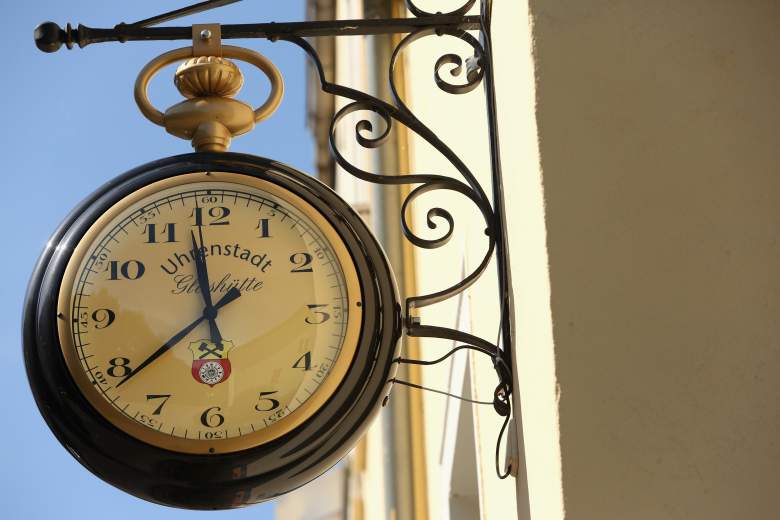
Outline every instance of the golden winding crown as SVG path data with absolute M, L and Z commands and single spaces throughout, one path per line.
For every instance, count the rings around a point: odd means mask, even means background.
M 243 85 L 243 76 L 238 66 L 228 59 L 212 56 L 200 56 L 186 60 L 177 68 L 174 79 L 174 84 L 182 95 L 187 98 L 209 97 L 213 96 L 222 97 L 231 97 L 237 94 Z

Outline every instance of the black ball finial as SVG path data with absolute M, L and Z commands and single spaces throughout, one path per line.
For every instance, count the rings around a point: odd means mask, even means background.
M 64 30 L 59 27 L 55 22 L 45 22 L 35 27 L 34 34 L 35 43 L 38 49 L 44 52 L 51 53 L 56 52 L 66 40 L 66 35 Z

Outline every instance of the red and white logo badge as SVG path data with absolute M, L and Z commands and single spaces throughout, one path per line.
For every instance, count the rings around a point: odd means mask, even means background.
M 212 387 L 226 380 L 231 375 L 231 364 L 228 358 L 229 352 L 234 346 L 232 342 L 223 340 L 220 344 L 216 344 L 208 340 L 199 340 L 194 342 L 190 343 L 189 348 L 193 354 L 193 361 L 191 372 L 194 379 L 200 383 L 208 385 Z

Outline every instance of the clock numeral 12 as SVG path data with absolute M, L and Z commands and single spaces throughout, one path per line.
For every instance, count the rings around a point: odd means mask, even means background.
M 212 219 L 207 225 L 228 225 L 230 222 L 226 220 L 230 213 L 229 207 L 212 207 L 208 209 L 207 214 Z M 196 206 L 190 216 L 193 217 L 195 222 L 193 226 L 203 226 L 203 208 Z

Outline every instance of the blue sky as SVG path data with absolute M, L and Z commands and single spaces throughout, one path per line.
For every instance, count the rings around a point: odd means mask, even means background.
M 0 291 L 2 346 L 4 357 L 0 388 L 2 455 L 0 459 L 0 501 L 5 519 L 73 518 L 84 515 L 109 517 L 113 520 L 204 517 L 213 518 L 273 518 L 272 503 L 212 514 L 169 509 L 139 500 L 107 485 L 79 465 L 57 442 L 38 413 L 24 374 L 20 330 L 23 296 L 33 264 L 57 224 L 76 203 L 110 178 L 150 160 L 191 151 L 190 145 L 146 121 L 137 110 L 132 95 L 133 81 L 143 65 L 161 52 L 182 46 L 187 42 L 154 42 L 108 43 L 46 55 L 35 48 L 32 35 L 35 25 L 46 20 L 107 28 L 123 21 L 128 23 L 186 5 L 186 0 L 157 0 L 153 2 L 117 2 L 96 0 L 44 1 L 31 2 L 0 0 L 2 56 L 7 65 L 0 77 L 0 103 L 4 119 L 0 131 L 4 162 L 0 180 L 2 190 L 5 250 L 0 258 L 4 279 Z M 231 41 L 259 51 L 273 60 L 286 79 L 286 96 L 277 114 L 249 134 L 235 139 L 231 150 L 271 157 L 308 172 L 313 171 L 314 144 L 305 126 L 305 59 L 301 51 L 289 44 L 255 41 Z M 240 3 L 175 22 L 179 25 L 209 22 L 229 23 L 303 20 L 305 3 L 301 0 L 276 1 L 246 0 Z M 161 111 L 179 99 L 172 83 L 172 69 L 165 69 L 152 83 L 149 96 Z M 246 84 L 239 97 L 256 105 L 263 101 L 267 90 L 260 73 L 245 65 Z

